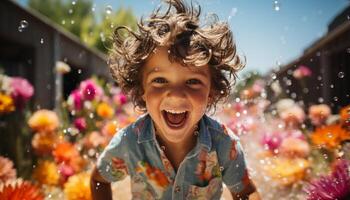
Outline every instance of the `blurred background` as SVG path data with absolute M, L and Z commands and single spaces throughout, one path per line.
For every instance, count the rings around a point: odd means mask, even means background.
M 264 199 L 323 199 L 328 192 L 335 199 L 350 198 L 350 179 L 348 162 L 350 154 L 349 108 L 350 98 L 350 2 L 346 0 L 303 1 L 299 0 L 252 1 L 234 0 L 196 0 L 202 7 L 202 20 L 204 25 L 212 20 L 214 12 L 221 21 L 227 22 L 233 31 L 239 54 L 246 57 L 247 65 L 238 75 L 237 84 L 230 98 L 214 116 L 227 124 L 240 136 L 246 151 L 251 175 Z M 134 0 L 1 0 L 0 5 L 0 138 L 0 196 L 5 193 L 1 185 L 11 181 L 16 183 L 18 191 L 25 190 L 22 185 L 27 184 L 37 190 L 34 197 L 49 199 L 61 198 L 74 199 L 74 195 L 84 189 L 86 195 L 77 199 L 91 199 L 88 188 L 81 183 L 88 181 L 90 169 L 96 158 L 117 130 L 133 122 L 140 113 L 134 110 L 128 99 L 113 81 L 107 65 L 108 53 L 112 43 L 113 29 L 124 24 L 136 30 L 138 19 L 143 16 L 147 17 L 160 2 L 153 0 L 138 1 Z M 130 191 L 126 189 L 125 193 L 116 193 L 116 199 L 130 198 Z M 339 173 L 344 177 L 338 181 L 332 175 Z M 326 193 L 320 192 L 326 183 L 329 189 Z M 115 183 L 115 189 L 129 183 Z M 19 177 L 28 181 L 19 183 Z M 33 192 L 26 193 L 21 193 L 31 196 Z M 231 199 L 225 195 L 222 199 Z

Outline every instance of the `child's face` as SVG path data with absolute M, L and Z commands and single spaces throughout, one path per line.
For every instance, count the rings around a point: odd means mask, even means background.
M 169 61 L 167 49 L 163 48 L 159 48 L 147 61 L 143 68 L 143 88 L 144 90 L 143 99 L 146 103 L 146 107 L 148 112 L 152 118 L 158 132 L 165 141 L 174 143 L 183 142 L 190 138 L 195 130 L 195 126 L 204 114 L 208 104 L 211 85 L 210 71 L 208 66 L 194 67 L 185 67 L 178 63 Z

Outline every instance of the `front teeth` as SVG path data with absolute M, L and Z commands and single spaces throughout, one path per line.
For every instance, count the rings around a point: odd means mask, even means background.
M 174 114 L 181 114 L 186 112 L 187 111 L 183 111 L 169 110 L 164 110 L 167 112 Z

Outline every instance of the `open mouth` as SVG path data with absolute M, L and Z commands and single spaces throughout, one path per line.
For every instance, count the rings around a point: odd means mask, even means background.
M 163 110 L 162 113 L 165 120 L 167 124 L 170 128 L 177 129 L 182 128 L 185 123 L 188 116 L 188 111 L 183 111 L 167 110 Z

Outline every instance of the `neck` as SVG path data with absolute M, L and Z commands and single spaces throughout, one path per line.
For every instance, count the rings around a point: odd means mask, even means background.
M 165 147 L 164 153 L 171 163 L 175 170 L 177 170 L 179 166 L 186 156 L 194 147 L 196 143 L 196 139 L 197 137 L 193 134 L 190 135 L 190 137 L 183 141 L 176 143 L 171 142 L 162 137 L 161 135 L 157 134 L 157 141 L 158 141 L 160 145 Z

